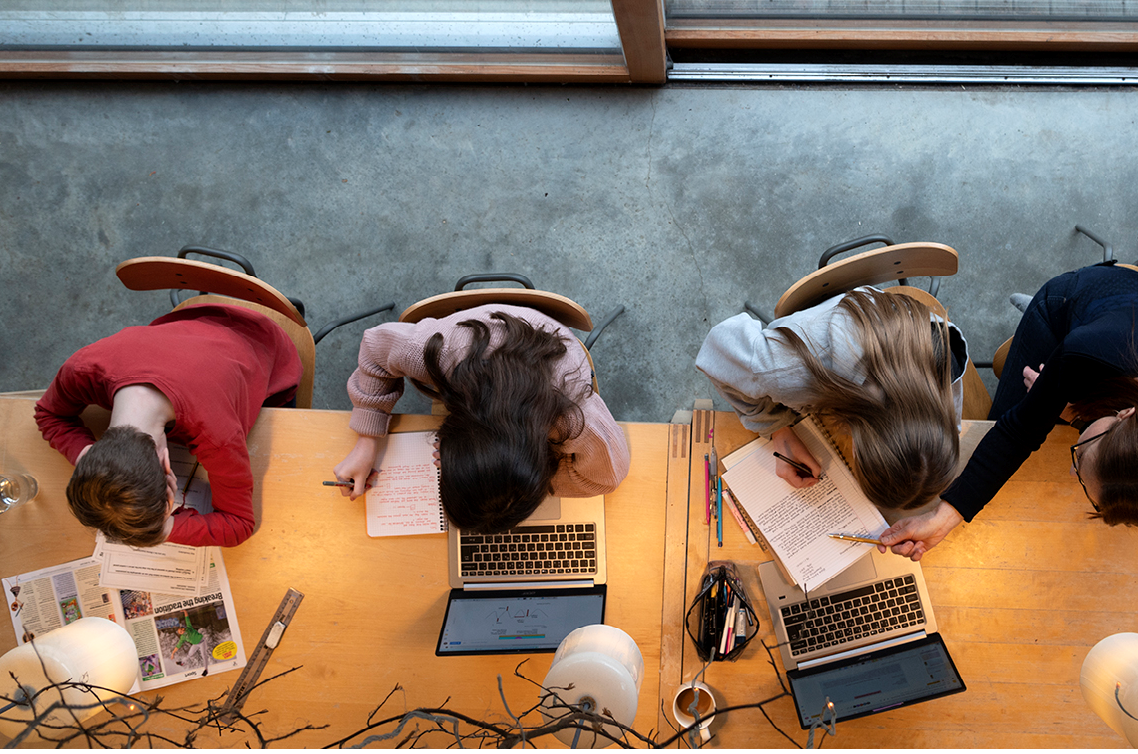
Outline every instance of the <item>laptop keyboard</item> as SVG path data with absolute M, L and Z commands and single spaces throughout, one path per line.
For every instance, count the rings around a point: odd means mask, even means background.
M 787 631 L 792 656 L 805 654 L 864 638 L 926 624 L 913 574 L 899 578 L 885 580 L 845 592 L 782 607 L 781 615 Z
M 521 526 L 502 534 L 492 535 L 477 535 L 459 534 L 461 573 L 462 577 L 479 576 L 527 576 L 561 574 L 575 574 L 592 575 L 597 573 L 596 527 L 595 523 L 568 524 Z

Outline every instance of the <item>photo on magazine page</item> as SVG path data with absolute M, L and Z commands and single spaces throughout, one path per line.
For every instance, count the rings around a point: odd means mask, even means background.
M 181 674 L 185 677 L 207 676 L 212 665 L 224 664 L 224 669 L 230 669 L 237 654 L 237 649 L 226 613 L 225 605 L 218 594 L 216 601 L 200 606 L 175 610 L 156 617 L 155 624 L 159 634 L 160 651 L 170 674 Z

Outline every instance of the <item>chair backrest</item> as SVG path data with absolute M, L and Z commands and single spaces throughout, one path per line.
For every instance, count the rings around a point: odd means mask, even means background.
M 928 242 L 916 242 L 894 245 L 870 250 L 830 264 L 802 278 L 785 292 L 776 305 L 774 315 L 778 318 L 817 304 L 828 298 L 860 286 L 873 285 L 906 277 L 925 276 L 943 277 L 955 274 L 959 268 L 957 251 L 946 245 Z
M 399 321 L 414 323 L 427 318 L 442 318 L 464 310 L 488 304 L 501 304 L 527 307 L 540 311 L 568 327 L 589 332 L 593 329 L 592 320 L 585 309 L 567 297 L 549 292 L 524 288 L 487 288 L 456 291 L 433 296 L 411 305 L 400 314 Z
M 123 261 L 116 269 L 116 274 L 128 289 L 137 291 L 171 289 L 195 290 L 222 295 L 258 304 L 278 312 L 300 326 L 307 327 L 305 319 L 291 302 L 274 288 L 258 278 L 211 263 L 165 257 L 142 257 Z
M 415 323 L 427 318 L 441 318 L 472 308 L 489 304 L 501 304 L 527 307 L 539 311 L 569 327 L 584 331 L 592 331 L 593 324 L 588 312 L 576 302 L 559 294 L 527 288 L 484 288 L 486 289 L 459 290 L 434 296 L 415 303 L 403 311 L 399 318 L 400 322 Z M 591 354 L 582 342 L 592 373 L 592 385 L 594 393 L 600 393 Z M 433 393 L 423 385 L 416 384 L 417 388 L 429 395 Z
M 166 257 L 141 257 L 122 262 L 116 269 L 116 274 L 128 289 L 138 291 L 172 289 L 184 289 L 207 292 L 221 295 L 199 295 L 180 303 L 175 310 L 192 305 L 210 303 L 242 306 L 262 314 L 272 320 L 286 332 L 295 344 L 303 369 L 301 381 L 297 391 L 296 402 L 298 408 L 311 408 L 314 382 L 315 346 L 314 339 L 303 318 L 292 303 L 275 289 L 260 279 L 210 263 Z

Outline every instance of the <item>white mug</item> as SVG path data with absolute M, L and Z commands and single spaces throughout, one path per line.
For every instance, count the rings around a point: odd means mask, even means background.
M 694 681 L 683 684 L 677 689 L 673 703 L 673 717 L 683 730 L 691 726 L 697 721 L 690 711 L 693 701 L 700 718 L 698 730 L 704 743 L 708 742 L 711 737 L 709 729 L 717 707 L 715 699 L 709 687 L 699 681 Z

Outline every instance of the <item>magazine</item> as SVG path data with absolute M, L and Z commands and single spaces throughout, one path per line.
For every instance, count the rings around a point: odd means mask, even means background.
M 99 617 L 111 620 L 126 628 L 136 645 L 139 671 L 138 690 L 151 690 L 194 678 L 245 667 L 246 657 L 225 567 L 219 548 L 211 547 L 208 588 L 202 596 L 170 595 L 136 590 L 99 587 L 102 558 L 91 557 L 1 580 L 17 640 L 21 645 L 39 636 L 85 617 Z

